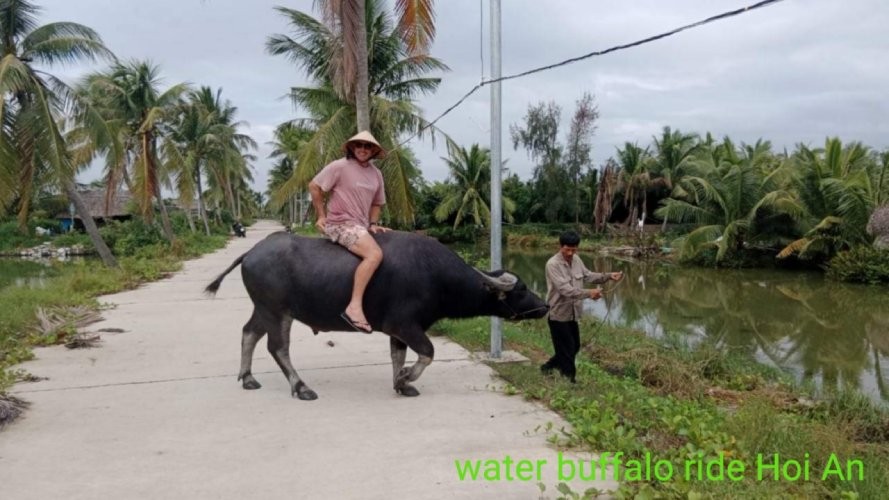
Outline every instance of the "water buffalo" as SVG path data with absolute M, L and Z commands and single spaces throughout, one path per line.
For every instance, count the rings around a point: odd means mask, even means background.
M 484 273 L 467 264 L 452 251 L 434 239 L 417 234 L 393 231 L 374 235 L 383 250 L 384 260 L 369 284 L 364 300 L 365 315 L 374 329 L 389 335 L 395 392 L 405 396 L 416 396 L 420 393 L 409 383 L 417 380 L 433 359 L 434 348 L 425 331 L 439 319 L 494 315 L 512 320 L 542 318 L 547 310 L 547 305 L 513 274 L 503 271 Z M 254 305 L 252 316 L 243 328 L 241 366 L 238 378 L 244 389 L 257 389 L 261 387 L 251 373 L 251 363 L 256 343 L 268 332 L 268 349 L 290 383 L 292 395 L 304 400 L 314 400 L 318 396 L 299 377 L 289 358 L 290 328 L 294 318 L 316 331 L 351 331 L 350 327 L 340 316 L 350 298 L 353 275 L 359 259 L 343 248 L 325 239 L 296 236 L 288 233 L 273 233 L 239 258 L 205 289 L 207 293 L 214 294 L 227 274 L 240 264 L 244 284 Z M 418 361 L 412 366 L 404 367 L 407 346 L 418 354 Z

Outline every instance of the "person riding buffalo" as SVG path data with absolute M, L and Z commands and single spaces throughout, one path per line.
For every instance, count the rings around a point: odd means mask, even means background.
M 308 184 L 317 218 L 315 226 L 329 238 L 362 259 L 355 272 L 351 299 L 345 310 L 340 315 L 352 328 L 370 334 L 373 330 L 363 311 L 363 296 L 367 286 L 382 261 L 382 251 L 372 235 L 390 230 L 379 225 L 382 208 L 386 201 L 384 185 L 382 174 L 371 160 L 385 156 L 385 151 L 369 131 L 362 131 L 346 141 L 343 146 L 345 157 L 329 163 Z M 330 193 L 326 207 L 323 198 L 324 193 Z

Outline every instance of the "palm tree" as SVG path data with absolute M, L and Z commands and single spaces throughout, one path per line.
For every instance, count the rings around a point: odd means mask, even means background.
M 699 226 L 683 239 L 680 257 L 691 258 L 707 247 L 717 248 L 716 261 L 721 262 L 730 253 L 737 253 L 764 235 L 760 233 L 764 224 L 770 217 L 787 216 L 796 219 L 800 217 L 803 209 L 793 193 L 777 185 L 773 176 L 764 176 L 762 170 L 757 168 L 758 156 L 732 154 L 738 161 L 725 161 L 718 166 L 703 170 L 699 165 L 693 175 L 687 175 L 681 178 L 674 189 L 674 193 L 682 191 L 683 198 L 669 197 L 655 213 L 661 217 L 695 223 Z
M 229 185 L 230 196 L 234 205 L 232 212 L 237 219 L 243 218 L 245 213 L 255 214 L 259 207 L 254 205 L 252 185 L 254 181 L 253 172 L 256 170 L 253 164 L 257 159 L 256 155 L 246 153 L 242 153 L 239 160 L 236 154 L 231 164 L 231 168 L 224 171 L 223 181 Z
M 448 165 L 453 183 L 448 186 L 448 192 L 434 212 L 436 218 L 440 223 L 455 214 L 454 225 L 455 230 L 466 218 L 472 218 L 476 226 L 487 226 L 490 222 L 489 196 L 491 174 L 490 153 L 488 149 L 482 148 L 477 144 L 473 144 L 469 150 L 449 143 L 449 158 L 442 158 Z M 503 198 L 504 215 L 507 220 L 512 222 L 512 213 L 515 209 L 515 203 L 508 198 Z
M 320 0 L 320 4 L 326 23 L 342 42 L 339 50 L 332 53 L 329 77 L 341 99 L 354 104 L 356 109 L 357 130 L 371 130 L 370 74 L 371 54 L 368 49 L 367 19 L 379 8 L 372 1 L 369 9 L 366 0 Z M 411 57 L 425 55 L 435 35 L 433 0 L 397 0 L 395 7 L 399 19 L 396 31 Z
M 628 225 L 633 223 L 640 218 L 644 219 L 647 215 L 647 204 L 648 192 L 651 187 L 652 179 L 650 171 L 653 162 L 648 149 L 644 149 L 635 144 L 627 142 L 622 149 L 617 150 L 617 163 L 619 167 L 617 191 L 622 192 L 625 207 L 629 210 Z
M 188 101 L 179 104 L 177 115 L 170 128 L 168 140 L 164 142 L 164 157 L 170 170 L 177 173 L 177 186 L 181 203 L 188 208 L 197 193 L 199 212 L 202 218 L 206 234 L 210 234 L 205 204 L 202 177 L 202 171 L 206 174 L 211 188 L 216 188 L 233 215 L 237 216 L 237 208 L 234 195 L 234 184 L 243 184 L 242 180 L 249 175 L 247 164 L 249 157 L 242 154 L 243 150 L 256 148 L 256 143 L 249 137 L 237 132 L 237 128 L 244 123 L 233 120 L 237 110 L 229 101 L 221 99 L 221 88 L 214 93 L 210 87 L 205 86 L 188 94 Z
M 440 60 L 423 54 L 412 56 L 394 27 L 380 0 L 371 0 L 366 3 L 369 59 L 369 83 L 371 91 L 370 129 L 388 152 L 384 160 L 378 162 L 386 184 L 388 212 L 398 221 L 407 222 L 413 220 L 413 203 L 411 193 L 411 178 L 418 174 L 409 152 L 397 146 L 400 134 L 417 131 L 428 125 L 412 101 L 416 96 L 433 92 L 437 89 L 441 79 L 423 77 L 428 71 L 448 69 Z M 274 55 L 283 55 L 303 68 L 317 86 L 292 89 L 290 95 L 294 105 L 306 111 L 309 116 L 295 121 L 296 125 L 315 130 L 315 134 L 298 153 L 293 177 L 274 194 L 272 201 L 280 207 L 289 197 L 302 190 L 321 167 L 341 155 L 340 145 L 354 133 L 356 106 L 342 97 L 331 74 L 337 66 L 337 57 L 344 49 L 341 35 L 323 23 L 302 12 L 279 7 L 278 11 L 287 17 L 296 37 L 275 34 L 267 41 L 267 50 Z
M 288 122 L 278 127 L 275 131 L 275 140 L 268 144 L 274 148 L 268 157 L 277 160 L 269 173 L 268 191 L 270 195 L 279 190 L 294 175 L 294 166 L 299 156 L 299 152 L 312 137 L 316 131 L 309 128 Z M 288 197 L 288 205 L 285 220 L 288 226 L 296 221 L 300 226 L 303 225 L 306 212 L 311 207 L 306 190 L 302 190 Z
M 829 257 L 838 251 L 868 241 L 866 226 L 880 193 L 872 187 L 870 173 L 872 160 L 866 147 L 856 141 L 844 147 L 839 138 L 828 138 L 823 149 L 812 149 L 800 144 L 785 168 L 792 169 L 796 189 L 805 211 L 801 221 L 801 229 L 804 236 L 788 244 L 778 255 L 783 258 L 798 252 L 802 258 L 811 258 L 818 255 Z
M 161 81 L 158 67 L 146 61 L 132 61 L 126 64 L 117 63 L 108 71 L 88 75 L 80 85 L 80 93 L 88 98 L 91 104 L 110 125 L 109 130 L 117 131 L 111 143 L 116 147 L 103 146 L 102 142 L 97 142 L 100 152 L 110 155 L 106 165 L 106 177 L 109 190 L 116 189 L 123 178 L 131 176 L 132 191 L 146 220 L 152 220 L 153 214 L 152 198 L 156 200 L 160 211 L 163 231 L 168 241 L 172 241 L 174 236 L 166 208 L 161 196 L 161 185 L 164 180 L 164 172 L 158 156 L 163 136 L 162 126 L 173 117 L 178 109 L 180 96 L 189 88 L 183 83 L 174 85 L 162 92 L 159 88 Z
M 91 215 L 78 193 L 74 181 L 77 164 L 73 161 L 59 124 L 67 108 L 78 114 L 88 114 L 89 110 L 76 100 L 72 90 L 63 82 L 51 74 L 36 69 L 30 64 L 35 62 L 49 65 L 101 58 L 114 59 L 113 55 L 104 45 L 98 34 L 90 28 L 76 23 L 60 22 L 37 26 L 36 15 L 40 9 L 26 0 L 0 0 L 0 95 L 0 121 L 3 125 L 0 138 L 0 177 L 12 182 L 4 182 L 0 190 L 0 202 L 6 204 L 13 198 L 18 198 L 18 220 L 21 231 L 27 231 L 26 224 L 37 177 L 42 174 L 54 181 L 68 196 L 81 216 L 86 229 L 105 264 L 112 267 L 118 265 L 99 234 Z
M 681 197 L 685 194 L 681 190 L 674 192 L 676 188 L 676 181 L 681 178 L 693 158 L 693 154 L 697 151 L 697 134 L 683 134 L 679 130 L 673 131 L 669 126 L 665 126 L 662 131 L 660 139 L 654 137 L 654 145 L 655 171 L 658 177 L 654 182 L 654 186 L 666 190 L 667 195 L 676 198 Z M 666 230 L 667 218 L 663 219 L 662 230 Z
M 198 93 L 193 95 L 192 100 L 196 99 L 200 106 L 214 118 L 214 123 L 220 126 L 221 132 L 219 138 L 221 146 L 220 154 L 211 156 L 208 163 L 208 168 L 211 179 L 223 190 L 230 210 L 233 215 L 240 217 L 235 197 L 236 186 L 246 185 L 244 181 L 252 178 L 250 171 L 250 162 L 256 158 L 245 151 L 255 150 L 257 146 L 256 142 L 248 136 L 237 131 L 241 126 L 249 126 L 246 122 L 234 120 L 238 109 L 227 100 L 223 101 L 221 97 L 222 88 L 218 90 L 214 96 L 209 87 L 202 87 Z

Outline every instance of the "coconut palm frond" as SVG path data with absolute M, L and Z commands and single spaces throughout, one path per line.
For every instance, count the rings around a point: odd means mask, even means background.
M 0 394 L 0 431 L 5 426 L 11 423 L 16 419 L 21 416 L 30 404 L 28 402 L 8 394 Z
M 684 237 L 680 249 L 680 259 L 687 259 L 695 257 L 705 247 L 715 245 L 716 241 L 722 234 L 724 227 L 719 225 L 709 225 L 699 227 Z
M 782 259 L 786 258 L 794 254 L 802 251 L 810 242 L 810 238 L 805 237 L 794 241 L 787 245 L 777 254 L 777 258 Z

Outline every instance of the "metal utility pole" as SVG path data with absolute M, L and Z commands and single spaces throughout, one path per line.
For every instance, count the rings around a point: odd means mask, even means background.
M 491 178 L 490 213 L 491 217 L 490 230 L 491 241 L 490 250 L 491 269 L 496 270 L 502 268 L 501 249 L 501 223 L 502 219 L 501 184 L 501 82 L 496 82 L 491 85 L 491 138 L 490 142 Z M 501 77 L 501 27 L 500 23 L 501 11 L 500 0 L 491 0 L 490 6 L 491 28 L 491 79 L 495 80 Z M 502 351 L 502 320 L 498 317 L 491 317 L 491 340 L 490 357 L 500 359 Z

